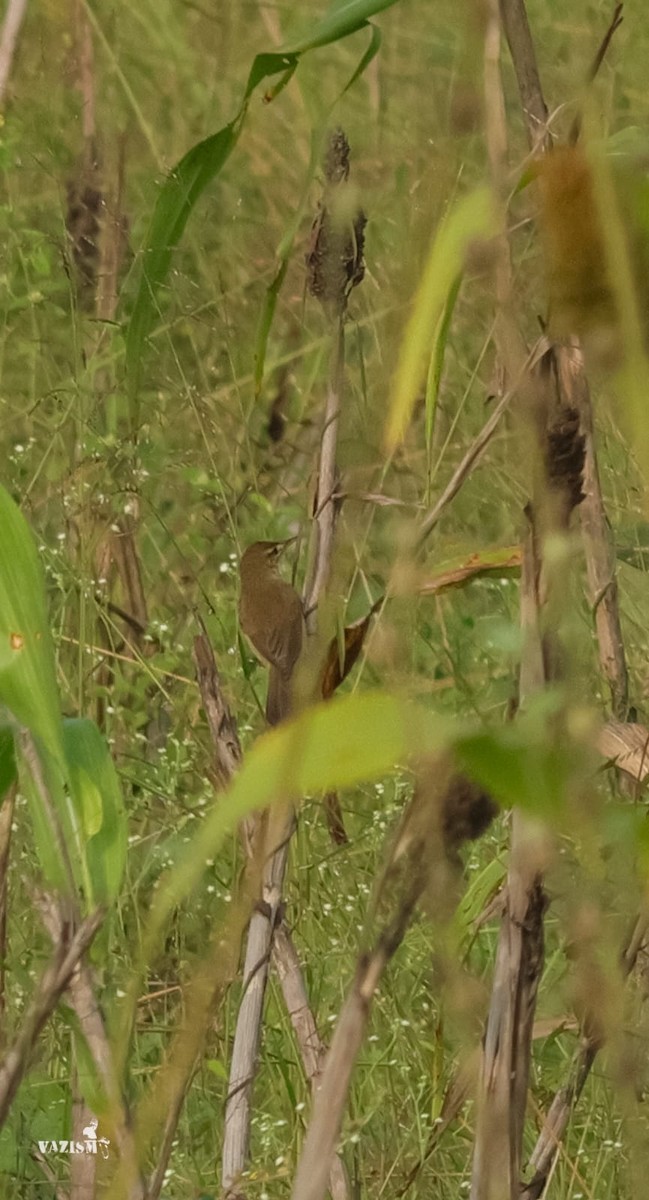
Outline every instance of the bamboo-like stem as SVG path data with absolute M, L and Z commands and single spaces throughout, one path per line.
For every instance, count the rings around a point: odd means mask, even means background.
M 586 440 L 586 457 L 584 471 L 584 498 L 579 509 L 588 580 L 589 594 L 595 622 L 601 670 L 609 685 L 614 715 L 624 719 L 628 710 L 628 677 L 621 628 L 615 567 L 615 554 L 601 490 L 594 440 L 591 397 L 579 340 L 573 337 L 565 346 L 556 348 L 559 381 L 566 403 L 572 403 L 579 411 Z M 503 23 L 517 80 L 530 146 L 548 151 L 553 144 L 547 128 L 547 107 L 543 95 L 533 42 L 524 0 L 500 0 Z M 598 67 L 620 20 L 619 6 L 617 6 L 609 29 L 591 70 L 591 77 Z
M 505 905 L 499 936 L 479 1088 L 470 1200 L 513 1200 L 517 1193 L 520 1173 L 534 1013 L 543 960 L 543 922 L 544 898 L 541 879 L 539 830 L 515 809 L 512 818 L 511 843 Z M 500 71 L 500 20 L 496 0 L 491 0 L 485 32 L 485 110 L 491 174 L 500 217 L 495 260 L 496 301 L 496 347 L 508 378 L 519 377 L 527 355 L 523 338 L 513 314 L 513 291 L 510 252 L 505 230 L 506 128 Z M 536 514 L 543 510 L 545 481 L 538 470 L 534 502 L 524 546 L 521 585 L 521 621 L 524 637 L 520 674 L 521 703 L 545 686 L 546 679 L 541 634 L 543 598 L 540 591 L 542 547 Z M 547 396 L 531 376 L 521 375 L 521 392 L 530 429 L 544 434 L 547 420 Z
M 287 931 L 277 926 L 283 876 L 288 845 L 288 838 L 268 863 L 262 886 L 262 901 L 251 917 L 243 976 L 244 997 L 239 1010 L 231 1063 L 229 1092 L 226 1104 L 226 1128 L 230 1121 L 230 1133 L 224 1140 L 222 1172 L 225 1186 L 236 1190 L 241 1172 L 248 1157 L 252 1088 L 258 1052 L 265 987 L 272 947 L 286 1007 L 294 1028 L 307 1079 L 314 1086 L 325 1050 L 310 1008 L 298 957 Z M 217 773 L 224 784 L 232 780 L 241 763 L 242 753 L 235 720 L 223 692 L 211 645 L 203 628 L 200 636 L 195 639 L 194 652 L 200 691 L 214 747 Z M 184 1090 L 168 1114 L 156 1170 L 149 1187 L 151 1200 L 159 1194 L 184 1096 Z M 331 1187 L 334 1200 L 349 1200 L 350 1190 L 342 1160 L 335 1158 L 331 1170 Z M 254 832 L 247 826 L 243 832 L 248 856 L 253 854 Z

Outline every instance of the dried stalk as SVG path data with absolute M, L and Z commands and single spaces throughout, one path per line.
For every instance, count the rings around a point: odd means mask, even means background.
M 585 499 L 580 506 L 580 521 L 586 561 L 590 601 L 594 612 L 601 670 L 610 687 L 614 716 L 625 718 L 628 708 L 628 679 L 619 612 L 615 566 L 615 554 L 602 496 L 593 437 L 592 403 L 579 341 L 574 337 L 566 347 L 557 347 L 559 385 L 566 403 L 578 408 L 586 441 L 586 458 L 584 474 Z M 546 124 L 547 110 L 542 91 L 534 46 L 529 26 L 524 0 L 501 0 L 502 19 L 517 80 L 530 144 L 533 150 L 540 146 L 547 151 L 552 143 Z M 618 5 L 603 44 L 604 49 L 595 61 L 598 66 L 620 21 L 620 13 Z
M 314 508 L 315 544 L 314 565 L 312 575 L 305 588 L 304 601 L 308 633 L 313 634 L 316 627 L 316 612 L 319 601 L 325 595 L 331 571 L 336 514 L 337 448 L 342 386 L 344 373 L 344 314 L 338 318 L 326 404 L 323 430 L 321 439 L 317 485 Z
M 260 1045 L 263 1008 L 273 936 L 279 913 L 290 838 L 294 827 L 293 807 L 283 805 L 281 814 L 271 813 L 268 828 L 274 831 L 263 840 L 267 856 L 262 876 L 261 899 L 250 920 L 243 971 L 243 993 L 238 1014 L 233 1046 L 225 1111 L 225 1123 L 222 1164 L 222 1184 L 227 1196 L 239 1196 L 238 1183 L 248 1161 L 253 1087 Z
M 9 0 L 7 5 L 0 35 L 0 105 L 4 104 L 5 97 L 19 33 L 24 19 L 28 0 Z
M 200 691 L 214 747 L 217 773 L 225 785 L 231 780 L 241 764 L 242 754 L 235 720 L 224 697 L 218 670 L 206 632 L 202 626 L 202 633 L 194 641 L 194 653 Z M 312 1085 L 317 1075 L 325 1048 L 319 1036 L 314 1018 L 310 1008 L 298 957 L 287 930 L 280 924 L 275 930 L 273 956 L 284 998 L 302 1057 L 307 1078 Z M 158 1157 L 155 1181 L 163 1179 L 180 1110 L 177 1104 L 177 1112 L 170 1112 L 166 1124 L 163 1145 Z M 343 1163 L 337 1158 L 332 1166 L 331 1184 L 334 1200 L 348 1200 L 350 1193 Z M 267 953 L 264 938 L 260 944 L 256 933 L 249 954 L 254 964 L 254 953 Z M 252 829 L 244 830 L 247 852 L 251 856 L 253 848 Z M 265 934 L 266 924 L 259 921 L 259 933 Z M 249 1013 L 244 1028 L 247 1037 Z M 244 966 L 244 988 L 247 975 Z M 263 970 L 268 968 L 264 961 Z
M 214 752 L 214 774 L 218 781 L 226 787 L 241 766 L 242 754 L 236 723 L 223 692 L 221 681 L 214 655 L 206 630 L 200 615 L 195 615 L 201 629 L 200 635 L 194 639 L 194 657 L 200 694 L 212 741 Z
M 592 405 L 579 341 L 573 337 L 566 346 L 555 348 L 559 394 L 578 410 L 585 438 L 584 499 L 579 508 L 591 604 L 594 611 L 601 671 L 609 684 L 614 715 L 625 718 L 628 707 L 628 679 L 619 612 L 614 552 L 602 496 L 593 437 Z M 556 1095 L 530 1160 L 535 1172 L 532 1182 L 520 1192 L 520 1200 L 533 1200 L 541 1195 L 548 1179 L 571 1112 L 582 1090 L 598 1048 L 587 1039 L 580 1052 L 568 1082 Z M 524 0 L 500 0 L 503 22 L 518 83 L 530 143 L 533 148 L 537 145 L 540 124 L 547 116 Z M 593 67 L 593 75 L 598 68 L 622 16 L 617 5 L 613 18 Z M 551 143 L 547 129 L 541 141 L 544 150 L 550 149 Z
M 327 189 L 314 226 L 312 244 L 307 260 L 310 292 L 321 300 L 325 309 L 335 320 L 335 339 L 320 447 L 314 513 L 315 549 L 303 596 L 308 635 L 313 638 L 317 631 L 317 609 L 327 590 L 331 573 L 336 515 L 336 461 L 344 366 L 344 320 L 349 292 L 363 278 L 363 214 L 356 214 L 351 232 L 336 223 L 335 198 L 349 174 L 349 146 L 342 130 L 332 134 L 325 164 Z M 222 1171 L 222 1184 L 227 1197 L 240 1197 L 239 1182 L 248 1160 L 252 1095 L 260 1042 L 264 999 L 273 939 L 278 920 L 289 845 L 295 825 L 293 804 L 289 801 L 269 814 L 264 842 L 266 861 L 263 872 L 261 903 L 251 918 L 243 975 L 243 997 L 237 1018 L 226 1105 Z M 328 1177 L 331 1156 L 325 1165 Z
M 542 842 L 539 830 L 518 811 L 514 809 L 505 907 L 500 930 L 479 1089 L 470 1200 L 515 1200 L 520 1174 L 534 1015 L 544 955 L 543 918 L 545 903 L 541 874 Z M 500 73 L 500 24 L 496 1 L 492 0 L 485 32 L 485 107 L 489 155 L 494 191 L 500 205 L 500 235 L 497 240 L 495 270 L 497 308 L 496 321 L 496 347 L 508 378 L 520 377 L 527 417 L 543 436 L 548 422 L 548 391 L 520 372 L 526 357 L 524 341 L 513 315 L 513 293 L 510 254 L 505 232 L 506 130 Z M 538 515 L 544 509 L 546 478 L 538 479 L 523 552 L 521 583 L 521 624 L 525 636 L 520 675 L 521 703 L 545 686 L 547 677 L 541 629 L 546 598 L 542 593 L 541 535 L 546 531 L 538 523 Z

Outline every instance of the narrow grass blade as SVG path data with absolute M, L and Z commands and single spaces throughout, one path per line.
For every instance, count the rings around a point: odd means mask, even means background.
M 463 275 L 458 274 L 450 289 L 436 328 L 427 377 L 425 401 L 425 426 L 426 446 L 429 465 L 429 477 L 433 434 L 447 339 Z
M 405 328 L 392 394 L 385 437 L 387 451 L 392 452 L 404 436 L 436 335 L 437 326 L 458 276 L 464 268 L 466 255 L 472 242 L 489 237 L 495 231 L 492 196 L 488 188 L 480 187 L 457 202 L 443 220 L 433 239 L 410 317 Z

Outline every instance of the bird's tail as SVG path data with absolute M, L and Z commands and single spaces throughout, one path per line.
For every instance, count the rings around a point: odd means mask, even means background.
M 292 707 L 292 693 L 291 680 L 286 678 L 276 667 L 270 667 L 266 706 L 266 720 L 270 726 L 277 725 L 290 714 Z

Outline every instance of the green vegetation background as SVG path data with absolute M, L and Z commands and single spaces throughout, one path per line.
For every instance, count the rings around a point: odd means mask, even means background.
M 98 139 L 109 182 L 123 143 L 129 248 L 116 325 L 101 330 L 78 306 L 66 229 L 66 185 L 77 175 L 83 147 L 70 10 L 59 0 L 45 0 L 26 14 L 0 136 L 0 433 L 4 482 L 23 507 L 42 548 L 65 713 L 95 716 L 102 637 L 95 553 L 108 528 L 124 515 L 136 516 L 152 651 L 116 666 L 106 695 L 106 726 L 129 810 L 130 852 L 106 995 L 108 1009 L 128 978 L 130 947 L 155 882 L 213 799 L 209 744 L 190 657 L 197 607 L 206 620 L 244 744 L 262 728 L 254 691 L 263 696 L 263 673 L 244 674 L 237 639 L 237 559 L 248 542 L 306 528 L 327 370 L 328 326 L 315 301 L 304 300 L 303 256 L 319 191 L 315 180 L 273 322 L 261 395 L 252 387 L 258 322 L 280 245 L 308 181 L 310 140 L 364 52 L 367 33 L 307 56 L 288 88 L 269 106 L 256 94 L 236 152 L 193 213 L 160 300 L 161 315 L 142 365 L 136 459 L 127 436 L 132 416 L 125 393 L 123 323 L 135 294 L 138 258 L 160 182 L 185 151 L 235 115 L 254 53 L 275 48 L 275 29 L 289 42 L 324 6 L 265 5 L 257 0 L 111 2 L 92 8 Z M 480 85 L 480 45 L 471 12 L 456 4 L 403 0 L 376 20 L 384 34 L 380 54 L 334 111 L 351 142 L 353 178 L 367 216 L 367 278 L 351 299 L 340 466 L 352 493 L 340 522 L 340 590 L 354 619 L 381 590 L 420 513 L 435 497 L 485 418 L 493 368 L 491 296 L 479 281 L 461 292 L 447 349 L 432 447 L 427 449 L 421 408 L 402 449 L 384 471 L 382 436 L 400 335 L 431 233 L 452 197 L 485 175 L 482 129 L 463 133 L 461 117 Z M 342 1143 L 363 1197 L 391 1196 L 426 1145 L 464 1038 L 477 1040 L 498 925 L 489 922 L 468 947 L 462 1001 L 440 1004 L 432 924 L 423 916 L 411 930 L 380 991 L 356 1076 Z M 442 597 L 393 602 L 349 687 L 398 686 L 444 712 L 504 718 L 515 676 L 517 586 L 513 580 L 488 579 Z M 384 842 L 410 792 L 406 775 L 342 796 L 350 846 L 332 848 L 318 802 L 306 801 L 292 852 L 286 900 L 318 1023 L 325 1037 L 344 997 Z M 280 997 L 271 983 L 255 1106 L 251 1197 L 286 1197 L 309 1107 L 308 1090 Z M 634 697 L 641 710 L 647 687 L 646 535 L 639 478 L 604 386 L 595 395 L 604 492 L 620 555 L 622 606 Z M 229 904 L 240 860 L 235 844 L 207 870 L 199 896 L 178 913 L 140 1006 L 133 1077 L 150 1083 L 179 1019 L 178 982 Z M 429 543 L 430 573 L 462 554 L 516 542 L 528 483 L 514 428 L 507 422 Z M 69 1136 L 69 1030 L 55 1020 L 0 1141 L 6 1197 L 48 1194 L 28 1152 L 36 1139 Z M 237 1000 L 236 986 L 216 1020 L 181 1122 L 165 1197 L 215 1192 L 228 1061 Z M 627 1156 L 619 1143 L 621 1115 L 601 1064 L 589 1084 L 552 1181 L 553 1197 L 631 1197 Z M 606 3 L 533 0 L 529 7 L 549 107 L 572 103 L 610 14 Z M 646 11 L 632 0 L 596 92 L 607 132 L 648 126 Z M 25 805 L 18 802 L 11 888 L 8 989 L 12 1011 L 18 1014 L 47 953 L 25 886 L 36 868 Z M 562 911 L 570 905 L 570 871 L 558 872 L 539 1018 L 570 1016 L 571 994 Z M 416 1194 L 450 1199 L 468 1190 L 471 1112 L 453 1126 L 420 1178 Z M 522 197 L 515 239 L 517 284 L 531 338 L 544 307 L 542 265 L 528 201 Z M 505 837 L 499 824 L 465 863 L 470 895 L 459 922 L 463 938 L 494 883 L 493 860 L 504 862 Z M 578 683 L 588 700 L 599 695 L 591 630 L 576 566 L 570 634 Z M 568 1031 L 535 1043 L 534 1095 L 544 1107 L 565 1075 L 576 1037 Z M 614 930 L 634 907 L 634 885 L 614 857 L 601 874 Z M 526 146 L 508 62 L 512 163 L 523 163 Z M 275 444 L 268 434 L 269 411 L 281 387 L 286 393 L 284 437 Z M 646 1049 L 641 1022 L 634 1021 L 639 1055 Z M 557 112 L 557 129 L 566 131 L 572 113 Z M 394 503 L 379 505 L 366 498 L 380 491 Z M 117 654 L 124 628 L 114 619 Z M 99 357 L 88 354 L 101 333 Z

